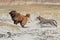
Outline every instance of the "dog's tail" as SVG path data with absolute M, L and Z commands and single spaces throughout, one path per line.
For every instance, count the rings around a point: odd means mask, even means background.
M 26 14 L 27 17 L 30 17 L 30 14 Z

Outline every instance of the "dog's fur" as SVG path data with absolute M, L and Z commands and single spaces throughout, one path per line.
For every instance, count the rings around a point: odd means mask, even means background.
M 14 22 L 14 24 L 16 24 L 20 23 L 20 24 L 23 28 L 24 26 L 27 22 L 29 17 L 30 17 L 30 14 L 26 14 L 26 16 L 22 15 L 23 14 L 18 13 L 14 10 L 10 12 L 9 13 L 11 17 Z
M 40 16 L 36 18 L 40 20 L 40 23 L 44 24 L 48 23 L 57 27 L 57 22 L 55 20 L 51 19 L 46 19 Z M 55 23 L 54 24 L 54 22 L 55 22 Z

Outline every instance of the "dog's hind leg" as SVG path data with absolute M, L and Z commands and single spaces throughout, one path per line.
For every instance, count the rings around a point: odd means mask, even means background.
M 21 23 L 20 23 L 23 28 L 24 28 L 24 25 Z
M 23 26 L 22 21 L 19 21 L 20 24 L 23 28 L 24 26 L 24 24 Z
M 25 20 L 24 20 L 21 22 L 21 26 L 24 27 L 24 26 L 27 22 L 26 18 Z
M 53 25 L 57 27 L 57 23 L 56 25 L 53 21 Z
M 57 28 L 57 24 L 53 23 L 55 22 L 50 22 L 50 24 L 56 26 Z

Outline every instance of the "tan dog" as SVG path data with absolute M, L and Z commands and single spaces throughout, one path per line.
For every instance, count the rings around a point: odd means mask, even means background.
M 30 14 L 26 14 L 26 16 L 22 15 L 23 14 L 18 13 L 14 10 L 9 13 L 11 17 L 14 22 L 14 24 L 20 23 L 23 28 L 24 26 L 27 22 L 29 17 L 30 17 Z
M 55 20 L 51 19 L 46 19 L 40 16 L 36 18 L 40 20 L 40 23 L 44 24 L 48 23 L 57 27 L 57 22 Z M 55 22 L 55 23 L 54 24 L 54 22 Z

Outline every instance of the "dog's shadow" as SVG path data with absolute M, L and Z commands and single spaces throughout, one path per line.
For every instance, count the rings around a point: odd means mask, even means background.
M 29 28 L 29 26 L 23 26 L 25 27 L 21 27 L 24 28 Z
M 28 28 L 28 26 L 24 26 L 23 28 Z
M 41 28 L 51 28 L 55 26 L 48 24 L 50 23 L 45 24 L 41 24 L 40 22 L 36 24 L 39 25 L 40 25 Z

